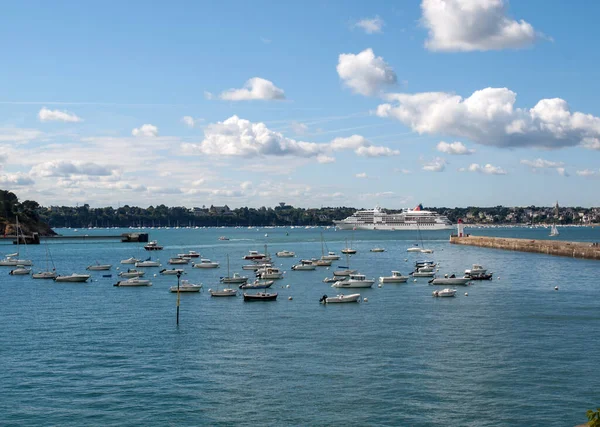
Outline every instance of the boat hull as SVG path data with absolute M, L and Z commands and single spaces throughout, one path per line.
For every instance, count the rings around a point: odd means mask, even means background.
M 332 287 L 339 288 L 370 288 L 374 285 L 374 280 L 367 280 L 365 281 L 354 281 L 356 282 L 341 281 L 335 282 L 332 286 Z
M 243 293 L 244 301 L 273 301 L 277 299 L 278 294 L 276 293 L 270 294 L 272 293 L 263 293 L 251 294 Z
M 114 286 L 121 287 L 147 287 L 152 285 L 150 281 L 151 280 L 141 279 L 143 280 L 129 279 L 131 280 L 126 280 L 117 282 Z
M 421 224 L 417 225 L 418 224 L 395 225 L 394 226 L 387 224 L 365 224 L 347 223 L 334 221 L 334 225 L 341 230 L 361 230 L 384 231 L 414 231 L 421 230 L 419 231 L 428 230 L 451 230 L 456 227 L 452 225 L 438 224 L 429 225 Z
M 210 291 L 211 297 L 233 297 L 237 296 L 237 291 L 233 289 L 229 289 L 225 290 L 215 290 L 217 291 L 212 290 Z
M 33 279 L 53 279 L 57 277 L 57 274 L 53 272 L 41 272 L 37 273 L 34 273 L 32 276 Z
M 329 297 L 325 298 L 325 303 L 327 304 L 338 303 L 354 303 L 358 302 L 360 298 L 360 294 L 352 294 L 348 295 L 338 295 L 335 297 Z
M 58 276 L 53 279 L 57 282 L 74 283 L 82 283 L 87 282 L 87 280 L 91 277 L 88 275 L 78 275 L 76 276 Z
M 389 276 L 387 277 L 380 277 L 379 281 L 382 283 L 406 283 L 409 277 L 407 276 L 396 277 L 394 276 Z
M 469 278 L 434 278 L 436 279 L 432 279 L 429 283 L 433 285 L 467 285 L 471 279 Z

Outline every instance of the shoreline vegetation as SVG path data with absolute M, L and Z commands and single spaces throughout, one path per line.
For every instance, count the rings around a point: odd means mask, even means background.
M 109 207 L 92 208 L 87 204 L 80 206 L 56 206 L 44 207 L 33 201 L 27 200 L 21 203 L 13 192 L 0 189 L 0 226 L 5 235 L 14 234 L 15 217 L 19 216 L 22 230 L 26 235 L 36 231 L 41 235 L 53 235 L 52 228 L 129 227 L 167 227 L 274 226 L 332 226 L 334 220 L 341 220 L 364 208 L 339 207 L 301 208 L 281 203 L 274 207 L 248 208 L 250 207 L 231 208 L 227 206 L 177 207 L 168 207 L 162 204 L 145 208 L 126 205 L 117 208 Z M 453 224 L 462 219 L 466 226 L 544 226 L 553 224 L 562 225 L 600 225 L 600 208 L 561 207 L 557 205 L 550 207 L 506 207 L 502 206 L 488 207 L 468 207 L 464 208 L 430 207 L 424 208 L 447 216 Z M 400 210 L 385 209 L 388 213 L 400 212 Z

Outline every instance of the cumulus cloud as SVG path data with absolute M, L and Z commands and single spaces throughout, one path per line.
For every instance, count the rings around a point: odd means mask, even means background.
M 297 141 L 286 137 L 280 133 L 270 130 L 263 122 L 255 123 L 242 119 L 237 116 L 233 116 L 224 121 L 207 125 L 204 130 L 205 138 L 200 144 L 183 144 L 182 146 L 186 152 L 213 155 L 251 157 L 263 155 L 273 155 L 277 156 L 292 155 L 303 157 L 315 157 L 321 153 L 321 147 L 315 143 Z
M 360 173 L 358 173 L 354 176 L 357 178 L 363 179 L 368 177 L 366 173 L 364 172 Z
M 20 172 L 15 173 L 8 173 L 0 175 L 0 184 L 12 186 L 25 186 L 34 184 L 34 180 L 32 179 L 30 175 Z
M 378 16 L 373 17 L 375 18 L 365 18 L 360 20 L 354 24 L 354 26 L 362 29 L 368 34 L 381 33 L 384 25 L 384 21 Z
M 200 144 L 187 143 L 182 145 L 183 150 L 188 153 L 225 156 L 254 157 L 265 155 L 276 156 L 290 156 L 310 158 L 316 157 L 320 163 L 330 163 L 335 160 L 330 156 L 331 152 L 346 150 L 354 150 L 355 154 L 366 157 L 377 157 L 399 155 L 398 151 L 385 147 L 375 146 L 363 136 L 355 135 L 348 137 L 336 138 L 329 143 L 318 143 L 298 141 L 287 137 L 280 133 L 271 130 L 262 122 L 255 123 L 233 116 L 224 121 L 206 126 L 204 130 L 205 138 Z
M 482 51 L 520 48 L 533 44 L 539 36 L 530 23 L 523 20 L 514 20 L 507 16 L 507 3 L 503 0 L 423 0 L 421 5 L 422 15 L 421 23 L 428 29 L 429 37 L 425 43 L 427 49 L 435 51 Z
M 73 175 L 104 176 L 110 176 L 114 174 L 114 169 L 91 162 L 70 161 L 64 160 L 60 160 L 56 161 L 50 161 L 38 164 L 31 168 L 31 174 L 33 175 L 43 177 L 67 177 Z
M 378 116 L 397 119 L 420 134 L 443 134 L 467 138 L 479 144 L 501 147 L 515 147 L 532 146 L 552 149 L 581 144 L 587 148 L 593 148 L 593 138 L 600 138 L 600 118 L 595 116 L 578 112 L 571 112 L 566 101 L 558 98 L 541 100 L 531 109 L 515 108 L 516 93 L 506 88 L 486 88 L 475 92 L 467 98 L 445 92 L 431 92 L 412 94 L 390 94 L 385 97 L 394 103 L 379 104 L 376 112 Z
M 452 155 L 469 155 L 475 152 L 475 150 L 469 149 L 461 142 L 455 142 L 449 143 L 442 141 L 437 144 L 437 150 L 444 153 Z
M 422 169 L 426 171 L 433 172 L 441 172 L 445 170 L 446 163 L 445 159 L 438 157 L 436 157 L 431 161 L 423 163 Z
M 248 80 L 241 89 L 230 89 L 221 93 L 219 96 L 220 99 L 232 101 L 259 100 L 281 100 L 285 99 L 284 91 L 274 85 L 271 81 L 259 77 L 255 77 Z
M 500 167 L 494 166 L 489 163 L 483 166 L 473 163 L 466 169 L 461 169 L 461 171 L 476 172 L 484 174 L 493 175 L 505 175 L 508 173 Z
M 566 171 L 564 167 L 560 167 L 556 168 L 557 172 L 560 176 L 569 177 L 569 173 Z
M 67 111 L 53 110 L 48 109 L 44 107 L 38 112 L 38 117 L 41 122 L 53 121 L 68 122 L 74 123 L 75 122 L 80 122 L 83 120 L 76 115 Z
M 337 72 L 343 83 L 356 93 L 367 96 L 376 94 L 381 88 L 395 84 L 397 81 L 397 76 L 391 67 L 384 61 L 382 57 L 376 57 L 372 49 L 369 48 L 357 54 L 340 54 L 338 59 Z
M 138 128 L 134 128 L 132 131 L 132 135 L 136 137 L 154 137 L 158 136 L 158 128 L 155 126 L 151 124 L 145 124 Z

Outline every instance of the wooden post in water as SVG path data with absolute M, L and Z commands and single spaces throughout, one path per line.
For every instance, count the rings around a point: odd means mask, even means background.
M 177 274 L 177 301 L 176 306 L 177 304 L 176 313 L 176 324 L 179 325 L 179 321 L 180 301 L 180 278 L 181 274 L 179 271 Z

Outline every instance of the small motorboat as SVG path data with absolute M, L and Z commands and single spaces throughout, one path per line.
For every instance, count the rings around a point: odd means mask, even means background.
M 198 252 L 191 250 L 186 253 L 182 253 L 177 255 L 178 257 L 186 259 L 197 258 L 201 257 L 200 256 L 200 254 Z
M 83 283 L 88 281 L 87 280 L 92 276 L 85 274 L 81 274 L 73 273 L 72 275 L 68 276 L 57 276 L 53 279 L 57 282 Z
M 409 277 L 410 276 L 404 276 L 398 271 L 392 271 L 392 275 L 390 276 L 379 277 L 379 282 L 384 283 L 406 283 Z
M 285 250 L 284 250 L 276 253 L 276 256 L 279 257 L 285 257 L 283 258 L 291 257 L 295 257 L 295 253 L 291 251 Z
M 131 258 L 125 259 L 120 261 L 121 264 L 134 264 L 140 261 L 142 261 L 141 260 L 134 257 L 129 257 Z
M 406 252 L 410 252 L 408 253 L 415 252 L 413 253 L 419 252 L 420 254 L 421 250 L 419 247 L 415 246 L 412 247 L 408 248 L 407 248 Z
M 419 268 L 415 271 L 409 274 L 413 277 L 433 277 L 435 276 L 435 272 L 431 269 L 426 267 L 423 267 Z
M 434 251 L 431 249 L 421 249 L 420 251 L 421 253 L 432 254 Z
M 209 292 L 212 297 L 232 297 L 237 296 L 237 289 L 226 288 L 225 289 L 219 290 L 214 290 L 210 289 Z
M 283 279 L 284 275 L 283 270 L 282 272 L 279 268 L 273 267 L 268 267 L 266 268 L 257 270 L 256 272 L 256 276 L 261 279 Z
M 193 263 L 193 268 L 218 268 L 220 264 L 218 262 L 212 261 L 209 259 L 201 259 L 199 263 Z
M 320 258 L 323 260 L 339 260 L 340 258 L 341 257 L 334 252 L 329 251 L 327 255 L 324 255 Z
M 249 254 L 243 257 L 244 260 L 264 260 L 266 257 L 266 255 L 258 252 L 259 251 L 249 251 Z
M 174 257 L 169 259 L 168 264 L 175 265 L 180 265 L 189 264 L 190 260 L 190 258 L 185 258 L 181 257 L 177 256 L 179 257 Z
M 335 277 L 327 277 L 323 279 L 323 282 L 326 283 L 334 283 L 340 280 L 342 276 L 337 276 L 339 277 L 333 276 Z
M 164 269 L 159 271 L 160 274 L 163 275 L 178 275 L 185 274 L 185 272 L 183 269 L 173 268 L 171 269 Z
M 243 293 L 244 301 L 273 301 L 277 299 L 278 293 L 259 292 L 255 294 L 253 294 Z
M 467 285 L 471 279 L 468 277 L 455 277 L 455 275 L 448 276 L 446 275 L 442 278 L 435 278 L 427 282 L 432 285 Z
M 230 284 L 242 284 L 247 282 L 248 281 L 248 277 L 238 275 L 240 274 L 238 273 L 234 273 L 233 276 L 229 277 L 221 277 L 220 280 L 221 283 Z
M 183 279 L 185 280 L 181 280 L 179 287 L 179 292 L 199 292 L 202 288 L 202 284 L 193 284 L 189 282 L 190 281 Z M 170 292 L 178 292 L 178 286 L 175 285 L 170 287 Z
M 346 295 L 340 294 L 333 297 L 328 297 L 327 295 L 323 295 L 319 301 L 319 302 L 324 304 L 337 303 L 348 303 L 359 302 L 361 294 L 354 294 Z
M 104 271 L 112 269 L 110 264 L 102 264 L 96 263 L 98 264 L 89 265 L 87 268 L 86 266 L 86 270 L 93 271 Z
M 343 270 L 335 270 L 333 273 L 334 277 L 337 276 L 339 281 L 339 277 L 346 277 L 352 274 L 354 274 L 358 272 L 357 270 L 350 269 L 346 267 L 340 266 L 339 268 Z
M 456 291 L 457 290 L 453 289 L 446 288 L 442 290 L 437 290 L 432 293 L 433 296 L 436 297 L 454 297 L 456 293 Z
M 352 254 L 356 254 L 357 252 L 357 250 L 352 248 L 345 248 L 340 251 L 344 254 L 350 255 Z
M 144 249 L 148 251 L 153 251 L 162 250 L 163 248 L 163 246 L 159 245 L 157 241 L 155 239 L 144 246 Z
M 375 248 L 370 249 L 370 252 L 381 253 L 381 252 L 385 252 L 385 248 L 377 247 Z
M 143 261 L 139 261 L 134 264 L 136 268 L 143 267 L 160 267 L 161 265 L 159 261 L 159 260 L 154 261 L 149 259 Z
M 251 283 L 247 283 L 239 285 L 240 290 L 241 289 L 265 289 L 269 288 L 273 285 L 274 281 L 275 280 L 255 280 L 255 281 Z
M 482 266 L 477 264 L 473 264 L 472 268 L 470 269 L 465 270 L 465 275 L 483 274 L 487 272 L 487 269 L 482 267 Z
M 32 274 L 32 278 L 35 279 L 53 279 L 57 277 L 57 273 L 54 271 L 40 271 L 40 272 Z
M 224 236 L 221 236 L 217 239 L 222 241 L 226 241 L 231 240 L 228 237 Z
M 375 279 L 366 279 L 365 275 L 359 274 L 350 274 L 346 279 L 340 280 L 334 283 L 331 287 L 340 288 L 370 288 L 373 286 Z
M 19 265 L 14 269 L 10 270 L 9 274 L 12 275 L 28 275 L 31 273 L 31 269 L 21 265 Z
M 292 266 L 291 269 L 297 271 L 307 271 L 314 270 L 316 269 L 316 265 L 314 264 L 312 260 L 300 260 L 302 261 L 298 264 Z
M 128 279 L 119 281 L 112 286 L 121 287 L 145 287 L 152 286 L 152 285 L 151 281 L 147 279 L 135 278 L 130 278 Z
M 145 272 L 143 271 L 138 270 L 134 269 L 128 269 L 127 271 L 123 271 L 118 274 L 118 276 L 126 278 L 141 277 L 145 275 Z

